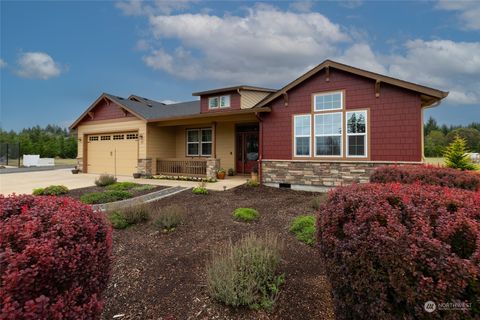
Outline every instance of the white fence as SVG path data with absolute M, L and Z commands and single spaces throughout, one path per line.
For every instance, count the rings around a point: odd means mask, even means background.
M 27 167 L 34 166 L 53 166 L 55 165 L 54 160 L 54 158 L 42 158 L 41 159 L 39 155 L 23 155 L 23 165 Z

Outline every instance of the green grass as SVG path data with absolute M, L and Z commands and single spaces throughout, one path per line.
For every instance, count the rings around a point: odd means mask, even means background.
M 258 219 L 260 215 L 259 214 L 257 210 L 250 208 L 237 208 L 233 213 L 234 218 L 245 222 L 250 222 Z
M 108 217 L 109 220 L 112 225 L 113 228 L 118 229 L 124 229 L 128 227 L 130 225 L 129 224 L 125 218 L 118 212 L 112 212 Z
M 99 192 L 89 193 L 85 194 L 80 197 L 80 201 L 87 204 L 99 204 L 113 202 L 133 197 L 131 193 L 126 191 L 120 191 L 110 190 L 112 191 Z
M 429 157 L 425 158 L 425 164 L 436 165 L 440 165 L 444 166 L 445 165 L 445 161 L 444 157 Z
M 105 187 L 107 188 L 105 189 L 109 190 L 124 191 L 132 189 L 135 187 L 139 186 L 139 184 L 131 182 L 116 182 L 112 184 Z
M 311 215 L 303 215 L 297 217 L 293 220 L 291 225 L 290 230 L 295 235 L 298 240 L 312 246 L 315 242 L 316 226 L 316 220 L 315 216 Z

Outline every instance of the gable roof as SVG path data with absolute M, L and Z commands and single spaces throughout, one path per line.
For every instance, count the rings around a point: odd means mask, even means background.
M 106 93 L 102 93 L 95 101 L 69 128 L 74 129 L 87 114 L 103 99 L 108 99 L 120 107 L 136 116 L 138 118 L 145 121 L 153 119 L 181 116 L 200 114 L 200 100 L 170 104 L 164 104 L 164 103 L 132 95 L 127 99 Z M 141 102 L 129 98 L 135 97 L 138 100 L 143 100 Z
M 279 90 L 266 97 L 255 106 L 255 108 L 264 106 L 275 99 L 303 82 L 316 74 L 326 68 L 332 68 L 340 70 L 375 80 L 376 81 L 390 84 L 399 87 L 420 93 L 422 98 L 422 106 L 428 106 L 446 97 L 449 93 L 443 91 L 406 81 L 372 72 L 347 65 L 330 60 L 325 60 L 325 61 L 288 84 Z
M 278 90 L 274 89 L 267 88 L 252 86 L 243 85 L 239 85 L 237 86 L 220 88 L 216 89 L 192 93 L 192 96 L 199 96 L 212 94 L 226 92 L 230 91 L 245 90 L 253 91 L 270 92 L 275 92 Z

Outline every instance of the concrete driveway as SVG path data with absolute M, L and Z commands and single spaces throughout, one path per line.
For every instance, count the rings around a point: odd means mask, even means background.
M 70 189 L 80 188 L 84 187 L 93 186 L 95 179 L 100 175 L 94 174 L 72 174 L 70 169 L 57 169 L 59 170 L 38 171 L 32 172 L 8 173 L 0 175 L 0 194 L 7 195 L 12 193 L 21 194 L 31 194 L 34 188 L 45 187 L 51 185 L 64 185 Z M 135 179 L 129 176 L 119 176 L 117 181 L 134 181 L 143 184 L 147 184 L 169 186 L 178 186 L 190 188 L 197 186 L 199 182 L 146 179 Z M 207 189 L 220 191 L 226 189 L 230 189 L 245 183 L 247 178 L 242 176 L 236 176 L 214 183 L 206 183 Z

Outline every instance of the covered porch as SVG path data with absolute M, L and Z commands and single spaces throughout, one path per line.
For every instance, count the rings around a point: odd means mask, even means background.
M 239 175 L 250 174 L 258 164 L 260 152 L 261 127 L 259 119 L 254 113 L 245 113 L 228 116 L 222 115 L 211 115 L 195 119 L 180 119 L 148 123 L 146 136 L 147 162 L 149 162 L 149 170 L 151 174 L 156 175 L 214 179 L 218 170 L 223 169 L 227 172 L 232 171 Z

